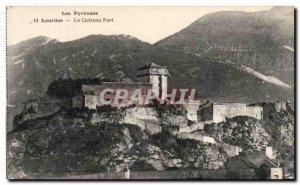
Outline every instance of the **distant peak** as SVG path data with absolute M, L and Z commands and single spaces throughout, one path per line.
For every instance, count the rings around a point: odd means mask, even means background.
M 80 39 L 77 40 L 93 39 L 107 39 L 124 40 L 129 40 L 143 42 L 148 43 L 146 42 L 141 40 L 133 36 L 124 34 L 120 34 L 106 35 L 98 34 L 95 34 L 91 35 L 84 37 Z
M 112 36 L 125 39 L 130 39 L 139 40 L 137 38 L 130 35 L 122 34 L 118 34 L 120 35 L 112 35 Z
M 31 38 L 16 44 L 14 45 L 29 45 L 31 46 L 36 45 L 34 46 L 39 45 L 46 45 L 46 44 L 58 42 L 58 40 L 48 37 L 44 36 L 36 36 L 38 37 Z
M 45 36 L 39 36 L 32 38 L 25 41 L 23 42 L 30 41 L 56 41 L 58 40 Z

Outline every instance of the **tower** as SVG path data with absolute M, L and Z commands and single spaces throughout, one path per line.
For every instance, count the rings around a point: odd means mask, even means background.
M 160 95 L 164 93 L 167 93 L 168 84 L 168 79 L 169 73 L 166 67 L 165 66 L 161 66 L 154 63 L 149 63 L 151 64 L 146 64 L 146 65 L 138 69 L 137 74 L 137 76 L 140 82 L 149 83 L 153 84 L 152 85 L 152 89 L 155 91 L 160 92 Z

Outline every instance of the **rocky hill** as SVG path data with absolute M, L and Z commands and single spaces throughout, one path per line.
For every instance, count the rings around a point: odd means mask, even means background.
M 224 122 L 218 124 L 206 125 L 205 126 L 204 130 L 196 131 L 197 132 L 204 133 L 215 138 L 219 142 L 223 142 L 229 144 L 235 145 L 241 147 L 243 151 L 249 152 L 256 151 L 261 151 L 267 146 L 272 146 L 276 151 L 277 159 L 282 163 L 283 167 L 287 173 L 294 174 L 294 166 L 290 164 L 294 164 L 295 152 L 294 142 L 295 126 L 294 116 L 295 112 L 291 109 L 284 111 L 277 112 L 273 109 L 273 105 L 269 103 L 263 103 L 262 105 L 264 109 L 264 120 L 257 120 L 252 118 L 246 117 L 236 117 L 229 119 Z
M 117 172 L 124 171 L 127 167 L 132 171 L 157 171 L 180 170 L 211 169 L 224 169 L 227 161 L 230 157 L 223 149 L 221 145 L 214 143 L 207 143 L 191 139 L 181 139 L 172 134 L 172 126 L 162 122 L 156 123 L 164 128 L 159 133 L 150 133 L 131 123 L 127 124 L 119 122 L 121 112 L 116 110 L 106 113 L 97 113 L 87 110 L 61 110 L 50 115 L 26 120 L 9 133 L 7 139 L 7 154 L 8 178 L 26 178 L 57 177 L 69 174 L 78 175 L 98 173 Z M 228 144 L 240 147 L 245 152 L 264 151 L 266 146 L 272 146 L 277 152 L 277 157 L 288 173 L 293 173 L 293 167 L 288 166 L 294 158 L 293 134 L 294 130 L 294 111 L 281 111 L 280 113 L 270 112 L 268 118 L 261 121 L 247 117 L 236 117 L 217 124 L 205 125 L 204 130 L 195 131 L 194 133 L 213 137 L 219 144 Z M 104 119 L 100 122 L 95 122 L 94 117 L 99 114 L 108 115 L 109 119 Z M 175 119 L 183 116 L 168 112 Z
M 89 112 L 69 112 L 61 111 L 50 116 L 27 121 L 8 134 L 7 144 L 8 148 L 7 152 L 8 174 L 9 178 L 29 178 L 51 176 L 60 176 L 68 173 L 79 174 L 85 174 L 105 172 L 117 172 L 122 171 L 127 167 L 134 171 L 163 171 L 173 169 L 215 169 L 223 167 L 227 156 L 219 147 L 191 140 L 181 140 L 170 134 L 166 130 L 160 133 L 152 135 L 141 130 L 139 126 L 109 122 L 104 122 L 92 124 L 91 119 L 93 113 Z

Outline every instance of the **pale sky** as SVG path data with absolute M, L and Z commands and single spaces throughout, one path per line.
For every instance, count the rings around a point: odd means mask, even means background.
M 199 18 L 208 13 L 219 11 L 244 11 L 251 12 L 264 10 L 268 10 L 272 7 L 262 7 L 9 7 L 7 11 L 7 39 L 8 45 L 19 43 L 21 41 L 38 36 L 45 36 L 56 39 L 62 42 L 78 39 L 93 34 L 101 34 L 105 35 L 122 34 L 130 35 L 139 39 L 150 43 L 154 43 L 181 30 Z M 90 23 L 82 22 L 74 22 L 74 18 L 82 19 L 83 18 L 91 18 L 104 20 L 103 18 L 113 19 L 113 22 Z M 73 15 L 73 11 L 84 12 L 82 11 L 94 12 L 98 12 L 98 16 L 85 15 L 87 16 L 79 16 Z M 41 19 L 56 19 L 64 19 L 63 23 L 41 23 Z M 72 15 L 67 16 L 62 14 L 62 12 L 71 12 Z M 38 23 L 32 22 L 36 18 L 40 19 Z M 64 21 L 69 20 L 69 22 Z

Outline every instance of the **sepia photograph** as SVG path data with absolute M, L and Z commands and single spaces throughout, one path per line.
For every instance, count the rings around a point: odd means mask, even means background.
M 6 179 L 11 180 L 171 180 L 289 181 L 296 179 L 295 112 L 296 103 L 295 30 L 296 9 L 292 6 L 152 6 L 6 6 L 6 74 L 7 78 L 6 153 Z

